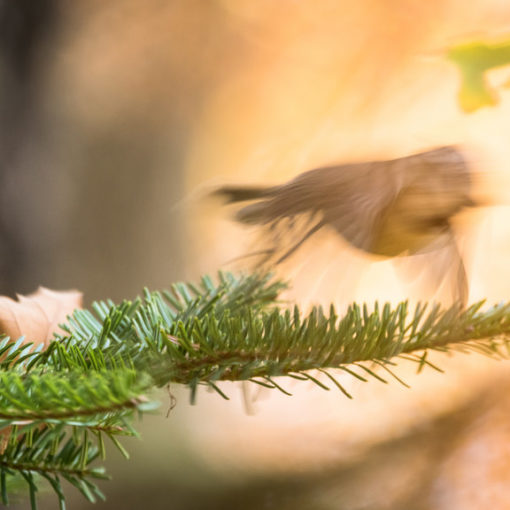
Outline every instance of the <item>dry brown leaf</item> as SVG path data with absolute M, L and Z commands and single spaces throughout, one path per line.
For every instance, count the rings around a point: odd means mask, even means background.
M 24 336 L 27 342 L 32 342 L 36 345 L 43 343 L 46 348 L 54 333 L 62 332 L 58 325 L 66 320 L 66 317 L 76 309 L 82 307 L 82 293 L 77 291 L 54 291 L 40 286 L 37 291 L 27 296 L 17 295 L 18 301 L 5 296 L 0 296 L 0 332 L 14 339 Z M 11 427 L 0 428 L 0 455 L 6 449 Z
M 0 296 L 0 332 L 9 336 L 14 339 L 24 336 L 27 342 L 32 342 L 37 345 L 43 343 L 46 347 L 55 333 L 63 333 L 58 325 L 66 321 L 66 317 L 76 309 L 82 307 L 82 293 L 77 291 L 55 291 L 40 286 L 37 291 L 27 296 L 18 295 L 18 301 L 5 296 Z

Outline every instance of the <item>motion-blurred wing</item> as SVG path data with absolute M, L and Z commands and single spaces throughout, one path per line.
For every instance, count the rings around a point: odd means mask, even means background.
M 447 299 L 459 304 L 462 308 L 466 305 L 468 298 L 468 281 L 464 263 L 456 240 L 453 232 L 451 227 L 431 243 L 415 254 L 404 257 L 398 257 L 393 260 L 396 271 L 403 281 L 418 286 L 417 293 L 424 299 L 429 299 L 433 296 L 437 296 L 440 289 L 448 294 Z
M 260 253 L 265 253 L 270 261 L 277 264 L 286 260 L 292 255 L 310 238 L 320 230 L 324 228 L 333 235 L 339 235 L 354 247 L 365 252 L 373 253 L 380 231 L 388 210 L 397 198 L 400 188 L 390 172 L 378 163 L 360 164 L 321 168 L 302 174 L 292 181 L 284 185 L 263 190 L 255 190 L 255 194 L 248 189 L 230 188 L 223 192 L 230 201 L 243 201 L 251 198 L 252 203 L 245 206 L 237 212 L 236 217 L 240 222 L 258 226 L 260 234 L 257 244 Z M 259 200 L 255 199 L 257 191 Z
M 330 226 L 354 247 L 368 253 L 379 253 L 376 248 L 382 226 L 389 210 L 397 195 L 397 190 L 392 186 L 383 185 L 367 190 L 362 194 L 353 193 L 346 196 L 342 202 L 324 211 L 324 222 Z

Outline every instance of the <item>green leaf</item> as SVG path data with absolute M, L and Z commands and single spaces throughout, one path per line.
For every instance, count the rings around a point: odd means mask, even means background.
M 473 112 L 485 106 L 493 106 L 499 103 L 499 98 L 497 92 L 489 83 L 487 77 L 487 72 L 493 69 L 510 65 L 510 41 L 504 41 L 496 43 L 490 43 L 475 41 L 468 43 L 456 45 L 449 49 L 446 57 L 458 66 L 461 76 L 461 85 L 458 95 L 460 106 L 466 112 Z

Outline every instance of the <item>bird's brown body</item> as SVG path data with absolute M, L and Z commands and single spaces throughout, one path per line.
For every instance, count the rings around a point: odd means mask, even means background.
M 450 249 L 457 259 L 463 282 L 459 286 L 466 287 L 464 269 L 458 253 L 451 226 L 451 219 L 465 207 L 473 205 L 471 197 L 471 177 L 468 165 L 459 150 L 453 147 L 442 147 L 430 151 L 392 160 L 348 164 L 321 168 L 303 173 L 283 185 L 261 188 L 239 187 L 225 187 L 217 191 L 231 202 L 253 201 L 236 212 L 236 219 L 242 223 L 266 226 L 272 234 L 273 244 L 265 253 L 277 263 L 285 260 L 319 229 L 331 228 L 353 246 L 368 253 L 391 257 L 440 249 Z M 293 229 L 296 218 L 308 218 L 306 228 Z

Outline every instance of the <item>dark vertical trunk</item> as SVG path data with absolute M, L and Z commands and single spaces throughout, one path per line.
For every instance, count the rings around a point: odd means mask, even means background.
M 22 161 L 24 151 L 35 143 L 39 112 L 37 92 L 44 66 L 44 51 L 50 35 L 56 24 L 57 0 L 0 0 L 0 294 L 10 294 L 23 290 L 21 283 L 29 265 L 27 235 L 19 226 L 19 220 L 23 213 L 24 207 L 23 200 L 30 200 L 30 196 L 24 196 L 23 190 L 15 190 L 20 178 L 20 172 L 24 171 Z

